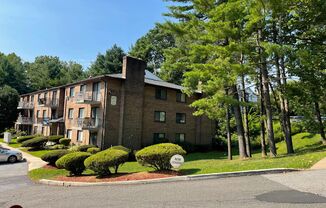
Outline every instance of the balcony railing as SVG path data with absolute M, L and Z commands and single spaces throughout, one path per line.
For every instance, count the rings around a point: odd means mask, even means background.
M 81 92 L 77 93 L 76 97 L 75 98 L 75 102 L 78 103 L 83 104 L 81 103 L 86 104 L 100 104 L 101 100 L 101 95 L 100 93 L 88 91 L 89 92 Z
M 78 118 L 77 121 L 77 127 L 84 129 L 92 130 L 92 129 L 94 130 L 100 128 L 102 124 L 102 120 L 98 118 Z
M 55 108 L 58 107 L 59 103 L 57 98 L 52 99 L 48 100 L 47 105 L 51 107 L 51 108 Z
M 16 123 L 19 124 L 28 125 L 32 125 L 33 123 L 33 119 L 30 117 L 19 116 L 17 119 Z
M 50 118 L 48 117 L 44 117 L 40 118 L 37 118 L 37 124 L 45 125 L 45 126 L 49 125 Z
M 34 105 L 33 102 L 20 101 L 18 104 L 17 109 L 33 109 Z

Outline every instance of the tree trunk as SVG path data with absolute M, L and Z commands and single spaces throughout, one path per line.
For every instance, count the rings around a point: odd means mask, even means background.
M 233 104 L 234 114 L 236 123 L 238 140 L 239 150 L 239 154 L 241 159 L 247 158 L 248 156 L 246 151 L 246 147 L 245 142 L 243 125 L 240 106 L 237 102 L 236 104 Z M 235 101 L 239 101 L 239 98 L 236 85 L 231 86 L 231 90 L 233 97 Z
M 287 154 L 291 154 L 294 153 L 293 145 L 292 140 L 291 129 L 291 125 L 289 111 L 289 107 L 288 100 L 285 98 L 284 93 L 284 88 L 286 84 L 286 78 L 284 62 L 284 57 L 282 57 L 279 59 L 277 56 L 277 65 L 280 59 L 280 68 L 278 64 L 278 70 L 281 70 L 277 73 L 281 75 L 279 77 L 280 79 L 279 84 L 281 84 L 280 87 L 280 100 L 282 115 L 282 121 L 284 126 L 285 142 L 286 140 L 287 150 Z
M 227 139 L 228 155 L 228 159 L 231 160 L 232 160 L 232 151 L 231 140 L 230 125 L 230 118 L 229 105 L 227 105 L 226 110 L 226 127 Z
M 249 129 L 248 112 L 248 108 L 247 106 L 243 106 L 243 117 L 244 133 L 246 145 L 246 150 L 248 157 L 251 157 L 251 148 L 249 134 Z M 246 96 L 245 83 L 244 74 L 241 78 L 242 88 L 242 102 L 246 103 L 248 102 Z
M 275 142 L 274 140 L 273 121 L 272 110 L 269 91 L 269 79 L 267 67 L 266 59 L 262 53 L 262 49 L 260 45 L 260 42 L 262 38 L 262 32 L 260 28 L 258 31 L 257 44 L 259 48 L 260 62 L 261 62 L 260 66 L 261 74 L 262 74 L 263 94 L 264 104 L 266 112 L 267 122 L 267 127 L 266 125 L 267 130 L 267 134 L 269 145 L 270 152 L 270 156 L 275 157 L 277 153 L 276 152 Z
M 263 88 L 262 83 L 262 77 L 260 72 L 259 75 L 259 86 L 257 86 L 258 91 L 259 89 L 260 107 L 260 124 L 261 128 L 260 129 L 261 145 L 261 149 L 262 157 L 266 157 L 267 155 L 266 150 L 265 133 L 265 124 L 266 120 L 265 117 L 266 115 L 263 101 L 264 101 L 263 97 L 262 88 Z
M 315 113 L 319 124 L 320 132 L 321 137 L 323 144 L 326 144 L 326 140 L 324 128 L 323 122 L 321 116 L 319 104 L 317 101 L 314 102 L 315 106 Z

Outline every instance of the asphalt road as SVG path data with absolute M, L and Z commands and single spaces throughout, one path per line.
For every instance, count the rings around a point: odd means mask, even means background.
M 0 165 L 0 207 L 6 208 L 18 203 L 25 208 L 31 208 L 40 207 L 44 208 L 51 207 L 69 208 L 98 207 L 153 207 L 157 208 L 166 207 L 234 207 L 249 208 L 262 207 L 266 208 L 275 207 L 282 208 L 303 207 L 322 208 L 326 207 L 326 198 L 320 195 L 313 194 L 313 192 L 323 189 L 322 185 L 316 189 L 309 187 L 307 180 L 311 177 L 315 180 L 325 180 L 326 171 L 314 171 L 312 176 L 304 172 L 297 173 L 260 176 L 237 177 L 220 179 L 163 183 L 140 185 L 123 185 L 107 186 L 85 187 L 58 187 L 34 184 L 26 178 L 26 163 L 20 163 L 12 165 Z M 291 187 L 290 181 L 286 186 L 282 184 L 282 178 L 292 178 L 292 182 L 296 183 L 303 180 L 306 185 Z M 308 187 L 312 193 L 304 192 Z M 293 181 L 293 176 L 299 181 Z

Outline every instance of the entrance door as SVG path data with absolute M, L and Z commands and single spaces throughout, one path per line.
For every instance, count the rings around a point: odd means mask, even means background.
M 93 145 L 97 145 L 97 132 L 94 132 L 90 133 L 90 144 Z

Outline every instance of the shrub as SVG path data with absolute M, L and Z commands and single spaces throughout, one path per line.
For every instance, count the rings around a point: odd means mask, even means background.
M 55 162 L 60 158 L 65 155 L 69 153 L 67 150 L 55 150 L 50 152 L 49 152 L 41 156 L 41 159 L 46 162 L 47 162 L 51 165 L 55 165 Z
M 21 146 L 24 147 L 31 147 L 36 149 L 40 149 L 40 148 L 44 147 L 45 143 L 49 140 L 45 137 L 35 137 L 35 138 L 24 141 Z
M 84 152 L 86 152 L 88 148 L 97 147 L 94 145 L 80 145 L 82 146 L 77 146 L 77 151 Z
M 110 149 L 121 150 L 126 152 L 129 153 L 131 152 L 131 150 L 123 146 L 119 145 L 120 146 L 113 146 L 108 149 Z
M 59 140 L 65 136 L 59 135 L 51 135 L 53 136 L 49 136 L 48 139 L 48 140 L 52 142 L 59 143 Z
M 70 173 L 70 175 L 81 175 L 82 173 L 85 169 L 84 160 L 90 156 L 90 154 L 85 152 L 74 152 L 65 155 L 58 159 L 55 163 L 56 166 L 61 169 L 65 169 L 69 171 Z
M 87 151 L 88 153 L 95 154 L 99 152 L 100 152 L 100 148 L 94 147 L 90 147 L 92 148 L 88 148 Z
M 59 143 L 65 146 L 69 146 L 69 145 L 71 141 L 71 139 L 67 138 L 61 138 L 59 141 Z
M 303 132 L 303 130 L 304 126 L 303 126 L 302 122 L 292 122 L 291 125 L 291 135 L 293 135 Z
M 62 149 L 67 149 L 67 146 L 60 144 L 56 144 L 58 145 L 49 146 L 47 149 L 53 150 Z
M 144 166 L 148 166 L 156 169 L 157 170 L 167 170 L 171 169 L 170 160 L 172 156 L 176 154 L 185 155 L 186 151 L 184 150 L 178 145 L 170 143 L 161 143 L 163 144 L 158 144 L 146 147 L 136 153 L 136 158 L 138 162 L 139 163 Z
M 128 159 L 128 153 L 125 151 L 117 149 L 112 149 L 110 148 L 108 149 L 100 152 L 93 155 L 86 159 L 84 163 L 87 168 L 92 170 L 101 177 L 104 176 L 111 174 L 110 170 L 109 169 L 110 167 L 114 167 L 115 171 L 115 173 L 117 173 L 119 166 L 126 162 Z
M 32 139 L 36 136 L 34 135 L 29 135 L 27 136 L 19 136 L 16 141 L 16 142 L 21 143 L 27 140 Z

